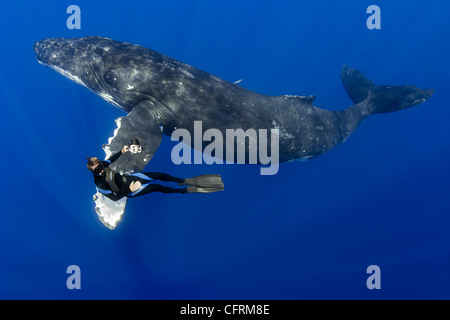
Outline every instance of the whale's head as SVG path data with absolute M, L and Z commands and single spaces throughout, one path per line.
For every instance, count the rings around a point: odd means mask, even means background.
M 124 61 L 124 51 L 128 51 L 127 44 L 101 37 L 95 36 L 75 39 L 57 38 L 45 39 L 34 44 L 34 50 L 38 60 L 42 64 L 50 67 L 62 75 L 79 84 L 88 88 L 100 96 L 107 101 L 129 113 L 138 98 L 135 88 L 135 83 L 143 79 L 135 79 L 130 76 L 131 73 L 137 73 L 137 68 L 129 69 L 128 72 L 118 72 L 119 69 L 122 70 L 124 65 L 128 65 L 130 61 Z

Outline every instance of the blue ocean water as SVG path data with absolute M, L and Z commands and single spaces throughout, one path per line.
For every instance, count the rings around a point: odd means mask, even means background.
M 450 299 L 450 196 L 450 169 L 449 88 L 450 82 L 449 3 L 424 1 L 235 1 L 57 1 L 1 1 L 0 5 L 0 82 L 2 174 L 0 237 L 0 299 Z M 311 161 L 283 164 L 276 176 L 259 176 L 259 167 L 240 165 L 174 165 L 169 155 L 174 144 L 167 136 L 147 169 L 185 177 L 207 173 L 221 173 L 226 191 L 207 195 L 154 194 L 130 200 L 124 219 L 114 232 L 104 227 L 97 217 L 92 200 L 95 189 L 84 162 L 87 156 L 105 157 L 101 147 L 113 133 L 116 118 L 125 114 L 84 88 L 37 63 L 32 43 L 50 37 L 81 37 L 99 35 L 148 47 L 229 81 L 244 79 L 240 86 L 267 95 L 295 94 L 316 95 L 315 106 L 336 111 L 352 105 L 340 81 L 340 70 L 344 64 L 357 68 L 376 84 L 397 85 L 409 84 L 437 90 L 427 102 L 411 109 L 367 118 L 345 143 Z M 74 4 L 81 8 L 81 30 L 68 30 L 66 7 Z M 367 6 L 374 4 L 381 8 L 381 30 L 367 29 Z M 79 265 L 81 272 L 81 289 L 68 290 L 66 283 L 69 265 Z M 381 289 L 368 290 L 366 283 L 369 265 L 380 266 Z

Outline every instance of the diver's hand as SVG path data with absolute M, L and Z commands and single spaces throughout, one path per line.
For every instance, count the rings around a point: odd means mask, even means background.
M 121 151 L 123 153 L 125 153 L 129 151 L 129 146 L 128 145 L 124 145 Z
M 134 192 L 140 189 L 141 187 L 141 183 L 138 181 L 133 181 L 130 185 L 129 187 L 131 192 Z

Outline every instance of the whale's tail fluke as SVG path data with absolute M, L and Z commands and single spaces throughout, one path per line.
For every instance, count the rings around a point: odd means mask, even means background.
M 363 76 L 360 72 L 355 69 L 344 66 L 342 70 L 341 77 L 344 86 L 349 96 L 361 112 L 362 116 L 365 117 L 375 113 L 384 113 L 393 112 L 409 108 L 419 104 L 427 100 L 434 93 L 434 89 L 421 89 L 414 86 L 388 86 L 384 85 L 376 86 L 368 79 Z

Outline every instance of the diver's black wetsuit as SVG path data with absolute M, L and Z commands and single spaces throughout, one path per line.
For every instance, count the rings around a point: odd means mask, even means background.
M 167 174 L 156 172 L 146 172 L 144 173 L 135 173 L 128 175 L 122 175 L 119 173 L 115 173 L 114 180 L 120 192 L 115 194 L 106 180 L 105 173 L 101 175 L 94 175 L 94 181 L 99 192 L 114 201 L 118 200 L 125 196 L 128 197 L 135 197 L 147 194 L 152 192 L 175 193 L 186 193 L 188 188 L 173 188 L 157 184 L 150 183 L 154 180 L 168 181 L 180 183 L 184 182 L 185 179 L 174 177 Z M 120 151 L 113 155 L 106 161 L 101 161 L 105 168 L 118 159 L 122 153 Z M 142 184 L 141 188 L 132 193 L 129 187 L 133 181 L 138 181 Z

